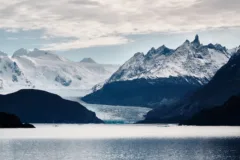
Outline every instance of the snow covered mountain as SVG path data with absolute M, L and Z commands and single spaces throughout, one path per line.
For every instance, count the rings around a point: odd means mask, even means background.
M 175 123 L 189 118 L 195 114 L 198 113 L 204 109 L 210 109 L 216 106 L 222 105 L 226 101 L 231 97 L 240 95 L 240 48 L 237 53 L 233 54 L 228 63 L 221 67 L 210 81 L 210 82 L 188 96 L 182 99 L 176 103 L 171 105 L 157 108 L 149 112 L 146 116 L 146 118 L 142 123 L 168 123 L 172 122 Z M 210 123 L 212 122 L 207 122 Z
M 219 68 L 227 62 L 231 54 L 227 52 L 227 49 L 219 44 L 214 45 L 210 44 L 205 46 L 200 43 L 198 35 L 197 35 L 192 43 L 187 40 L 179 47 L 175 50 L 170 49 L 163 45 L 157 49 L 153 48 L 145 55 L 142 53 L 137 53 L 128 61 L 110 78 L 109 82 L 131 80 L 141 78 L 149 79 L 153 79 L 173 76 L 174 77 L 182 77 L 187 76 L 196 77 L 200 79 L 200 83 L 206 83 L 206 80 L 210 80 Z
M 218 69 L 227 62 L 234 50 L 229 51 L 224 47 L 219 44 L 212 44 L 204 45 L 200 43 L 199 37 L 197 34 L 195 38 L 191 43 L 188 39 L 180 46 L 176 49 L 170 49 L 165 46 L 164 45 L 156 49 L 152 47 L 145 56 L 143 53 L 137 53 L 117 70 L 103 86 L 102 89 L 96 91 L 91 94 L 84 97 L 83 100 L 90 103 L 116 104 L 121 105 L 158 105 L 166 101 L 179 99 L 187 93 L 209 82 Z
M 20 49 L 13 53 L 12 58 L 5 55 L 0 54 L 0 82 L 1 92 L 9 90 L 15 91 L 16 90 L 26 88 L 33 88 L 45 90 L 49 91 L 52 90 L 62 90 L 66 89 L 81 90 L 89 90 L 95 85 L 99 83 L 103 82 L 111 76 L 111 74 L 117 70 L 119 66 L 117 65 L 105 65 L 94 63 L 90 63 L 74 62 L 66 59 L 50 52 L 36 49 L 29 51 L 24 49 Z
M 10 89 L 13 87 L 13 83 L 15 88 L 26 87 L 32 87 L 32 86 L 31 82 L 27 79 L 19 67 L 18 64 L 6 55 L 0 55 L 0 88 L 1 90 L 6 89 L 4 88 Z

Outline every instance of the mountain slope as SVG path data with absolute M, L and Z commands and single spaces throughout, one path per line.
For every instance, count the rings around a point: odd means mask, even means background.
M 145 55 L 142 53 L 137 53 L 117 70 L 104 85 L 101 89 L 94 92 L 84 97 L 83 96 L 83 101 L 90 103 L 112 104 L 117 105 L 130 105 L 151 106 L 155 106 L 175 101 L 182 97 L 187 93 L 193 91 L 199 87 L 209 82 L 209 81 L 219 68 L 227 62 L 231 54 L 229 53 L 227 49 L 219 44 L 213 45 L 214 44 L 204 45 L 200 44 L 199 38 L 197 34 L 193 42 L 185 41 L 181 46 L 174 50 L 170 49 L 163 45 L 157 49 L 153 48 Z
M 194 115 L 194 116 L 187 120 L 181 122 L 180 125 L 192 125 L 211 126 L 221 125 L 224 126 L 239 126 L 240 124 L 240 97 L 236 96 L 233 96 L 226 102 L 221 106 L 213 107 L 212 109 L 204 110 Z
M 0 95 L 0 101 L 1 105 L 0 108 L 0 112 L 5 112 L 18 115 L 21 120 L 25 123 L 102 123 L 102 121 L 96 117 L 95 113 L 87 109 L 78 103 L 66 100 L 58 96 L 44 91 L 34 90 L 21 90 L 12 94 L 4 95 Z
M 163 106 L 155 109 L 149 112 L 146 117 L 145 123 L 173 122 L 178 122 L 181 120 L 189 118 L 196 113 L 200 112 L 201 110 L 206 109 L 223 104 L 226 100 L 227 101 L 231 96 L 240 94 L 240 49 L 238 52 L 231 57 L 227 64 L 220 68 L 218 72 L 215 75 L 210 82 L 186 98 L 185 98 L 173 105 L 167 106 Z
M 32 87 L 32 85 L 31 83 L 19 67 L 19 65 L 6 55 L 2 55 L 1 57 L 0 55 L 0 88 L 1 90 L 5 89 L 5 87 L 9 88 L 16 87 L 16 88 L 23 87 Z M 7 87 L 6 85 L 7 83 Z
M 58 89 L 65 90 L 63 89 L 85 90 L 89 90 L 95 85 L 99 83 L 103 82 L 110 77 L 113 72 L 117 70 L 118 66 L 113 64 L 112 66 L 93 63 L 85 63 L 73 62 L 50 52 L 36 49 L 32 51 L 28 51 L 24 49 L 20 49 L 13 54 L 12 58 L 5 56 L 0 56 L 1 60 L 0 62 L 1 68 L 7 67 L 7 69 L 0 73 L 0 78 L 2 82 L 2 90 L 15 90 L 26 88 L 30 88 L 43 89 L 48 91 L 51 90 Z M 20 75 L 16 75 L 12 72 L 14 65 L 18 68 Z M 17 78 L 17 80 L 11 80 Z

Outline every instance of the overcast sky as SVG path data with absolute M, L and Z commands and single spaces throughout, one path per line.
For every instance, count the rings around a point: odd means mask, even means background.
M 183 43 L 186 39 L 192 40 L 195 34 L 199 34 L 202 43 L 220 43 L 230 48 L 240 45 L 240 0 L 156 0 L 152 1 L 146 0 L 45 0 L 0 0 L 0 50 L 10 54 L 20 48 L 24 48 L 31 49 L 35 48 L 51 50 L 72 60 L 78 61 L 84 57 L 93 57 L 97 62 L 104 63 L 122 63 L 132 56 L 136 52 L 140 51 L 145 52 L 152 47 L 158 47 L 163 44 L 172 48 L 176 47 Z

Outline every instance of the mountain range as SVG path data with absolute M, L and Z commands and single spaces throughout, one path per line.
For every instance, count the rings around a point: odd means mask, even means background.
M 146 119 L 140 123 L 157 123 L 170 122 L 175 123 L 191 118 L 195 114 L 207 109 L 211 109 L 217 106 L 223 105 L 225 101 L 227 101 L 230 97 L 235 96 L 240 96 L 240 48 L 237 53 L 233 54 L 233 56 L 229 59 L 228 63 L 221 67 L 210 81 L 210 82 L 197 90 L 191 94 L 183 98 L 177 102 L 173 104 L 158 107 L 147 113 Z
M 186 95 L 196 90 L 209 82 L 217 71 L 225 64 L 226 64 L 233 53 L 236 52 L 236 49 L 229 50 L 225 47 L 219 44 L 212 44 L 204 45 L 200 43 L 199 37 L 197 34 L 191 43 L 188 39 L 176 49 L 171 49 L 163 45 L 156 49 L 152 47 L 145 55 L 142 53 L 137 53 L 119 68 L 105 83 L 94 90 L 94 92 L 82 98 L 82 100 L 88 103 L 118 105 L 125 105 L 154 107 L 174 103 L 182 98 Z
M 203 119 L 202 116 L 218 113 L 218 109 L 215 110 L 216 106 L 222 107 L 226 110 L 225 103 L 231 96 L 240 96 L 240 46 L 232 49 L 228 49 L 220 44 L 211 44 L 204 45 L 200 43 L 199 37 L 197 34 L 192 42 L 187 40 L 181 45 L 175 49 L 171 49 L 163 45 L 156 49 L 152 47 L 146 54 L 138 52 L 121 66 L 115 65 L 98 64 L 92 58 L 85 58 L 79 62 L 73 62 L 50 52 L 36 49 L 29 51 L 25 49 L 18 49 L 10 58 L 6 53 L 0 52 L 0 87 L 1 91 L 12 90 L 16 91 L 24 88 L 39 89 L 48 91 L 52 89 L 66 90 L 70 89 L 75 90 L 92 90 L 92 93 L 83 97 L 82 100 L 88 103 L 114 105 L 138 106 L 151 107 L 154 109 L 147 113 L 145 119 L 138 123 L 175 123 L 182 122 L 191 123 Z M 101 123 L 94 114 L 89 111 L 77 110 L 75 105 L 43 91 L 22 90 L 15 93 L 0 97 L 1 106 L 0 111 L 15 114 L 26 122 L 43 122 L 50 123 L 53 121 L 68 123 Z M 93 121 L 91 120 L 78 119 L 72 111 L 76 112 L 83 117 L 87 115 L 91 117 L 95 117 Z M 40 106 L 47 106 L 51 112 L 45 115 L 46 111 L 40 112 Z M 60 104 L 60 112 L 54 112 L 51 107 L 57 110 L 55 104 Z M 68 110 L 64 107 L 74 105 L 73 109 Z M 29 102 L 22 97 L 31 97 Z M 66 112 L 73 116 L 69 117 L 64 114 Z M 39 111 L 39 117 L 33 118 L 38 114 L 35 110 Z M 42 101 L 47 102 L 36 104 L 36 103 Z M 47 116 L 44 120 L 40 118 Z M 30 114 L 34 113 L 34 117 Z
M 84 59 L 80 62 L 74 62 L 57 55 L 50 52 L 37 49 L 30 51 L 22 48 L 14 52 L 13 56 L 11 57 L 4 53 L 0 52 L 0 84 L 1 92 L 10 90 L 10 92 L 15 91 L 21 89 L 29 89 L 33 88 L 38 89 L 42 89 L 47 91 L 55 89 L 59 89 L 64 90 L 64 89 L 85 90 L 91 90 L 92 87 L 97 84 L 103 82 L 107 79 L 117 70 L 119 66 L 117 65 L 98 64 L 91 59 Z

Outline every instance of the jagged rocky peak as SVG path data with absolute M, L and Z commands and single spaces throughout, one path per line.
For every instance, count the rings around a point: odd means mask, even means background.
M 155 55 L 158 54 L 168 55 L 172 53 L 173 53 L 174 50 L 168 48 L 164 45 L 160 46 L 160 47 L 156 49 L 153 47 L 148 51 L 146 55 L 149 56 Z
M 151 55 L 156 53 L 156 50 L 153 46 L 147 53 L 147 55 Z
M 18 50 L 14 52 L 12 57 L 14 58 L 15 57 L 26 55 L 28 55 L 29 51 L 27 49 L 22 48 L 18 49 Z
M 213 49 L 209 50 L 210 48 L 201 44 L 200 43 L 198 34 L 196 35 L 194 40 L 191 43 L 188 39 L 180 46 L 175 50 L 170 49 L 163 45 L 156 49 L 153 47 L 148 51 L 146 55 L 140 52 L 137 53 L 121 67 L 120 66 L 119 72 L 116 72 L 117 76 L 111 76 L 113 77 L 117 77 L 117 80 L 124 80 L 142 78 L 147 78 L 152 77 L 157 78 L 161 77 L 178 76 L 186 76 L 199 77 L 205 84 L 205 80 L 206 76 L 209 79 L 215 74 L 217 70 L 229 60 L 229 56 L 222 46 L 217 44 L 213 45 Z
M 185 47 L 184 48 L 188 46 L 192 46 L 191 47 L 193 46 L 195 48 L 199 48 L 201 46 L 200 42 L 199 37 L 197 34 L 192 42 L 191 43 L 188 39 L 186 40 L 185 41 L 179 48 Z
M 168 48 L 164 45 L 161 45 L 163 46 L 158 47 L 156 51 L 162 51 L 166 49 L 170 49 Z
M 79 62 L 88 63 L 97 63 L 91 58 L 84 58 Z
M 184 46 L 189 46 L 190 45 L 190 41 L 189 40 L 185 40 L 185 42 L 179 47 Z
M 224 52 L 228 52 L 227 51 L 226 47 L 221 45 L 222 44 L 217 44 L 213 45 L 212 43 L 211 43 L 206 46 L 210 49 L 213 49 Z
M 164 45 L 160 46 L 157 50 L 157 52 L 165 55 L 170 54 L 174 52 L 174 50 L 169 48 Z
M 196 38 L 190 43 L 194 44 L 192 45 L 197 48 L 201 45 L 200 42 L 198 34 L 194 37 Z

